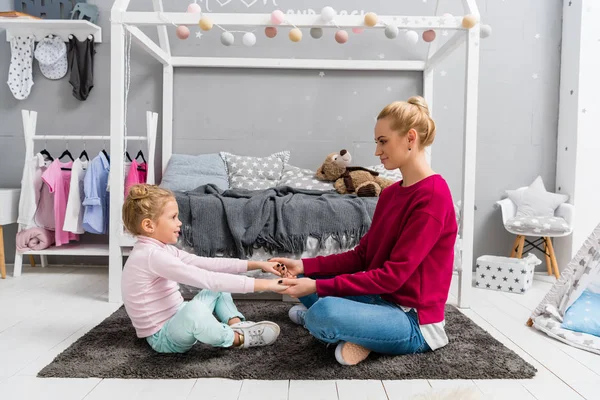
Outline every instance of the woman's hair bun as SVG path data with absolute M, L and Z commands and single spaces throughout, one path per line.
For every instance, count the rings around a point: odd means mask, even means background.
M 410 104 L 418 106 L 422 108 L 427 114 L 428 115 L 430 114 L 429 110 L 428 105 L 424 98 L 420 96 L 412 96 L 406 101 Z

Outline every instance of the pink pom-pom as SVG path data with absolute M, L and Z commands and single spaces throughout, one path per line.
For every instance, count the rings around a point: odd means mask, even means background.
M 344 30 L 340 30 L 335 33 L 335 39 L 339 44 L 343 44 L 347 42 L 348 40 L 348 33 Z
M 196 3 L 192 3 L 190 4 L 189 4 L 187 9 L 187 13 L 201 13 L 201 6 Z
M 273 27 L 266 27 L 265 30 L 265 35 L 269 38 L 274 38 L 277 34 L 277 28 Z
M 176 36 L 180 39 L 184 40 L 188 38 L 190 34 L 190 32 L 187 26 L 178 26 L 176 30 Z
M 352 28 L 352 32 L 355 34 L 360 34 L 364 32 L 364 28 Z
M 423 32 L 422 37 L 425 42 L 431 42 L 436 39 L 436 34 L 434 30 L 428 30 Z
M 271 17 L 271 22 L 276 25 L 278 25 L 282 23 L 284 21 L 285 17 L 284 13 L 280 10 L 276 10 L 272 12 Z

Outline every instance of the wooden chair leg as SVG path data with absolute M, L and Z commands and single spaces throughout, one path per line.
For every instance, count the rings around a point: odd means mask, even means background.
M 511 254 L 510 256 L 511 258 L 515 257 L 517 253 L 517 249 L 520 241 L 521 236 L 519 235 L 517 235 L 515 239 L 514 243 L 511 250 Z
M 30 266 L 33 267 L 35 267 L 36 266 L 35 259 L 33 255 L 29 255 Z
M 529 328 L 530 327 L 533 326 L 533 322 L 531 318 L 529 318 L 526 324 Z
M 551 239 L 549 238 L 548 237 L 547 241 L 550 251 L 550 255 L 553 267 L 554 274 L 558 280 L 560 277 L 560 273 L 558 267 L 557 260 L 556 260 L 554 251 Z
M 521 234 L 520 239 L 518 246 L 516 257 L 520 259 L 522 258 L 523 250 L 524 248 L 525 236 Z
M 548 242 L 550 240 L 547 236 L 543 238 L 544 242 L 544 248 L 548 275 L 552 275 L 553 273 L 552 268 L 552 264 Z

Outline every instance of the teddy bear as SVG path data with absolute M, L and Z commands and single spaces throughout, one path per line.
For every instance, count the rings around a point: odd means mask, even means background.
M 352 158 L 350 153 L 343 148 L 340 152 L 335 152 L 328 155 L 323 163 L 316 172 L 316 178 L 323 181 L 333 181 L 336 191 L 341 194 L 355 194 L 361 197 L 377 197 L 383 189 L 395 183 L 388 179 L 380 177 L 378 172 L 362 167 L 351 167 L 350 165 Z

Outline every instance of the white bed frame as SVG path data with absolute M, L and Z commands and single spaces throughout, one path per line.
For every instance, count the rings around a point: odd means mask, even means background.
M 440 47 L 431 42 L 426 60 L 403 60 L 399 61 L 371 60 L 285 59 L 261 58 L 186 57 L 172 56 L 166 27 L 173 24 L 194 26 L 198 24 L 199 14 L 164 12 L 162 0 L 153 0 L 154 12 L 128 12 L 129 0 L 116 0 L 111 11 L 111 103 L 110 122 L 111 144 L 111 188 L 110 205 L 109 284 L 109 302 L 121 302 L 122 257 L 133 244 L 131 237 L 124 232 L 122 221 L 123 188 L 124 182 L 123 168 L 114 167 L 124 164 L 125 122 L 126 102 L 125 98 L 126 56 L 125 36 L 128 31 L 146 51 L 163 65 L 162 142 L 162 168 L 163 172 L 172 154 L 173 126 L 173 79 L 175 67 L 257 68 L 304 69 L 423 71 L 423 95 L 433 112 L 434 67 L 466 41 L 464 129 L 464 147 L 462 193 L 463 210 L 462 217 L 462 269 L 459 273 L 459 307 L 469 307 L 472 273 L 477 121 L 480 24 L 470 29 L 462 28 L 462 17 L 446 18 L 438 15 L 439 1 L 434 16 L 379 16 L 379 23 L 371 29 L 383 29 L 386 23 L 393 24 L 402 29 L 442 29 L 455 31 L 454 35 Z M 242 25 L 250 28 L 260 28 L 271 25 L 270 14 L 224 14 L 212 13 L 207 14 L 214 23 L 223 26 Z M 326 23 L 317 15 L 287 15 L 286 20 L 299 28 L 322 27 L 332 27 L 331 23 Z M 335 22 L 341 29 L 364 28 L 362 15 L 336 16 Z M 475 0 L 462 0 L 465 15 L 471 14 L 479 18 L 479 12 Z M 159 45 L 140 30 L 138 26 L 157 26 Z

